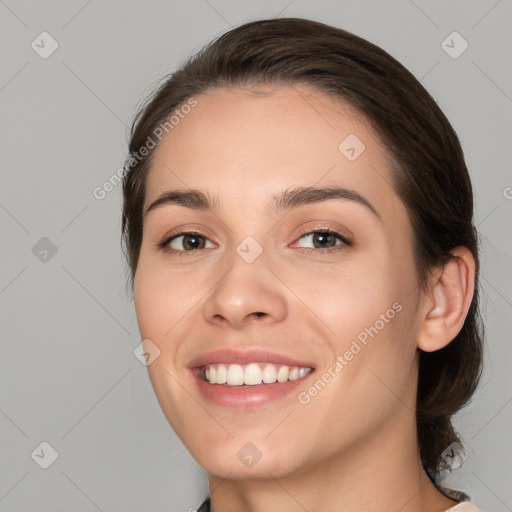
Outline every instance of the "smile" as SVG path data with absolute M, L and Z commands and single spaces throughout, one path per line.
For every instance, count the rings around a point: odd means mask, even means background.
M 251 363 L 243 365 L 237 364 L 221 363 L 205 365 L 201 370 L 201 378 L 211 384 L 216 384 L 235 387 L 236 386 L 254 386 L 264 384 L 273 384 L 277 382 L 282 383 L 299 379 L 303 377 L 313 370 L 311 367 L 306 367 L 290 366 L 282 364 L 264 363 Z
M 273 403 L 283 404 L 283 400 L 292 400 L 298 388 L 306 385 L 306 380 L 312 379 L 316 367 L 311 360 L 304 359 L 300 360 L 283 353 L 279 353 L 262 347 L 245 347 L 244 349 L 231 347 L 213 350 L 203 353 L 188 361 L 187 365 L 200 395 L 212 405 L 233 410 L 245 411 L 258 409 Z

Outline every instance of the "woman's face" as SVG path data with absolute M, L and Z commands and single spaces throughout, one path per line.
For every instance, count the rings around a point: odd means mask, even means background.
M 145 210 L 161 197 L 167 197 L 145 213 L 141 248 L 134 288 L 136 312 L 141 335 L 154 361 L 147 365 L 151 381 L 165 417 L 196 460 L 211 474 L 243 479 L 279 478 L 338 457 L 371 457 L 390 433 L 408 435 L 415 429 L 414 410 L 417 378 L 416 313 L 419 297 L 413 256 L 411 227 L 405 208 L 392 187 L 391 169 L 384 149 L 372 128 L 349 106 L 306 87 L 293 86 L 258 91 L 218 89 L 196 96 L 197 105 L 179 120 L 157 148 L 146 183 Z

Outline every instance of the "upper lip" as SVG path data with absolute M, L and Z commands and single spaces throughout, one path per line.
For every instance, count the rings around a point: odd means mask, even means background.
M 308 361 L 300 361 L 294 358 L 267 349 L 257 348 L 243 349 L 222 349 L 212 350 L 202 354 L 192 360 L 189 364 L 189 368 L 195 368 L 210 364 L 222 363 L 233 364 L 266 363 L 278 363 L 289 366 L 307 367 L 314 368 L 313 364 Z

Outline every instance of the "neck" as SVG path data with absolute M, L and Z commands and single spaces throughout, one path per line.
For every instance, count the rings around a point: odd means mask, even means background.
M 209 485 L 213 512 L 296 512 L 318 510 L 329 512 L 360 512 L 365 509 L 380 512 L 442 512 L 458 503 L 446 497 L 436 489 L 422 468 L 418 453 L 415 417 L 408 408 L 402 407 L 398 413 L 370 439 L 366 438 L 341 452 L 334 452 L 331 457 L 314 466 L 304 467 L 282 478 L 276 479 L 267 471 L 267 477 L 256 480 L 231 480 L 210 474 Z

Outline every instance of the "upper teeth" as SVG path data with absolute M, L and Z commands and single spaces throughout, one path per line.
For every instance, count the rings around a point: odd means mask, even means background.
M 206 366 L 204 370 L 204 375 L 207 381 L 213 384 L 226 384 L 230 386 L 251 385 L 256 385 L 266 383 L 284 382 L 290 380 L 295 380 L 302 377 L 311 371 L 313 368 L 305 367 L 291 367 L 284 365 L 276 365 L 269 363 L 252 363 L 247 365 L 229 364 L 211 364 Z

